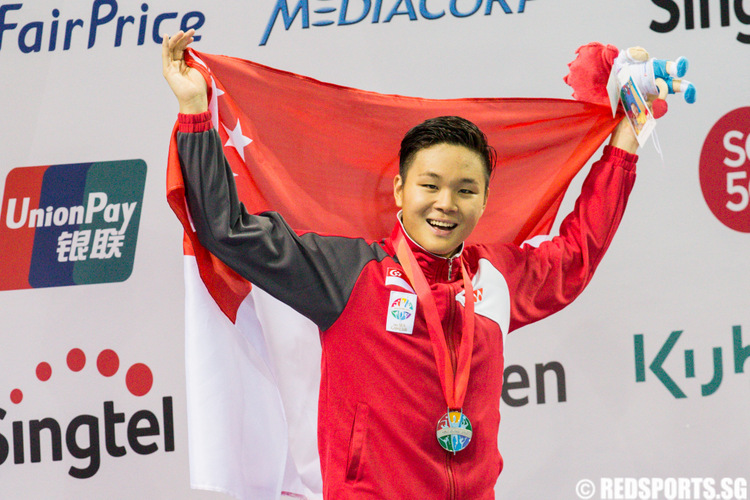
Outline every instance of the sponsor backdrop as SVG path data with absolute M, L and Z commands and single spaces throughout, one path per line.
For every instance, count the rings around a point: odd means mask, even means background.
M 569 309 L 509 336 L 499 444 L 506 464 L 497 486 L 498 498 L 574 498 L 578 480 L 608 477 L 748 477 L 750 469 L 750 163 L 750 1 L 644 0 L 307 0 L 202 0 L 0 2 L 0 183 L 2 198 L 0 218 L 0 498 L 227 498 L 222 494 L 190 490 L 184 372 L 183 267 L 180 226 L 164 200 L 167 146 L 178 106 L 161 75 L 159 36 L 183 28 L 197 28 L 199 51 L 233 55 L 337 84 L 386 93 L 441 98 L 488 96 L 569 98 L 571 91 L 562 80 L 578 46 L 595 40 L 623 47 L 640 44 L 659 57 L 688 56 L 691 66 L 687 77 L 698 87 L 697 102 L 690 106 L 677 95 L 657 128 L 663 159 L 651 143 L 640 151 L 639 177 L 620 231 L 591 285 Z M 573 206 L 569 195 L 560 214 Z

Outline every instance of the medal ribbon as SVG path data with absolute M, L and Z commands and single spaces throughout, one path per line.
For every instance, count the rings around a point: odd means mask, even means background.
M 473 287 L 462 259 L 460 260 L 465 296 L 465 309 L 462 328 L 462 334 L 455 373 L 453 367 L 445 335 L 435 301 L 428 283 L 419 265 L 402 232 L 399 232 L 395 239 L 396 254 L 409 280 L 417 293 L 418 300 L 422 305 L 440 380 L 447 404 L 449 409 L 458 409 L 462 408 L 468 385 L 470 370 L 474 336 L 474 300 Z

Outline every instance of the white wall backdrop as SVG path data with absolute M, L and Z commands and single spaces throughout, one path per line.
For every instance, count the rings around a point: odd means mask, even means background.
M 333 83 L 386 93 L 442 98 L 481 96 L 568 98 L 572 90 L 561 81 L 577 47 L 593 40 L 625 47 L 641 44 L 658 57 L 691 59 L 688 77 L 698 87 L 698 102 L 688 106 L 679 95 L 670 99 L 670 110 L 657 127 L 664 161 L 651 144 L 641 150 L 639 177 L 619 233 L 591 285 L 568 310 L 509 336 L 506 364 L 515 365 L 507 400 L 527 402 L 515 407 L 503 402 L 499 442 L 506 464 L 497 486 L 498 499 L 574 499 L 578 480 L 611 477 L 750 477 L 750 317 L 750 209 L 747 199 L 750 164 L 750 2 L 573 0 L 481 0 L 476 14 L 458 17 L 475 9 L 474 0 L 286 0 L 222 1 L 180 0 L 45 0 L 0 3 L 0 183 L 3 195 L 0 232 L 0 322 L 0 498 L 222 498 L 219 494 L 189 490 L 185 405 L 181 228 L 165 201 L 165 172 L 168 143 L 177 105 L 161 75 L 159 47 L 152 38 L 155 24 L 159 35 L 198 24 L 198 50 L 236 56 Z M 113 280 L 109 265 L 118 257 L 90 262 L 81 284 L 62 286 L 8 285 L 22 263 L 47 276 L 31 255 L 28 232 L 12 229 L 6 214 L 12 196 L 20 213 L 23 196 L 57 195 L 61 201 L 40 206 L 90 205 L 67 184 L 46 183 L 20 167 L 46 167 L 142 159 L 146 166 L 145 190 L 123 193 L 118 203 L 138 203 L 122 249 L 134 248 L 132 271 Z M 121 179 L 105 167 L 98 187 L 84 167 L 79 189 L 106 194 L 111 205 L 123 186 L 137 185 L 137 179 Z M 91 238 L 97 229 L 120 228 L 125 213 L 103 208 L 93 215 Z M 283 15 L 271 22 L 281 4 L 302 9 L 285 30 Z M 145 365 L 154 382 L 143 395 L 143 378 L 126 375 L 137 364 Z M 555 361 L 564 369 L 564 381 L 549 370 L 541 381 L 535 366 Z M 707 196 L 723 209 L 715 216 L 704 197 L 700 169 L 714 186 Z M 118 354 L 119 366 L 96 361 L 106 348 Z M 336 9 L 328 14 L 315 13 L 326 6 Z M 740 108 L 730 121 L 721 118 Z M 75 469 L 90 477 L 74 478 Z M 306 9 L 310 26 L 302 27 Z

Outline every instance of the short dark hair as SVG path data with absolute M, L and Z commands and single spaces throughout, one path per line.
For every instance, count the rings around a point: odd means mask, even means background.
M 447 144 L 463 146 L 479 155 L 485 169 L 486 179 L 488 183 L 496 162 L 496 150 L 488 144 L 486 135 L 472 122 L 457 116 L 442 116 L 427 120 L 408 131 L 402 141 L 399 156 L 399 173 L 403 180 L 416 155 L 421 150 L 440 144 Z

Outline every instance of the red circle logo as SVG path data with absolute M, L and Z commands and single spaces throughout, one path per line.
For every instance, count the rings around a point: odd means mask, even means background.
M 143 396 L 149 392 L 153 383 L 153 376 L 151 371 L 148 366 L 142 363 L 136 363 L 130 367 L 126 374 L 126 386 L 131 393 L 136 396 Z
M 97 368 L 102 375 L 106 377 L 111 377 L 119 370 L 119 358 L 116 352 L 110 349 L 104 349 L 99 355 L 97 359 Z
M 86 358 L 85 354 L 80 348 L 75 348 L 70 350 L 66 358 L 68 367 L 71 371 L 78 372 L 82 370 L 85 366 L 86 362 Z
M 51 366 L 46 362 L 41 362 L 37 365 L 36 372 L 37 378 L 41 381 L 46 381 L 50 379 L 52 373 Z
M 704 143 L 700 159 L 700 182 L 704 198 L 710 210 L 727 227 L 740 232 L 750 233 L 750 107 L 743 107 L 727 113 L 713 126 Z

